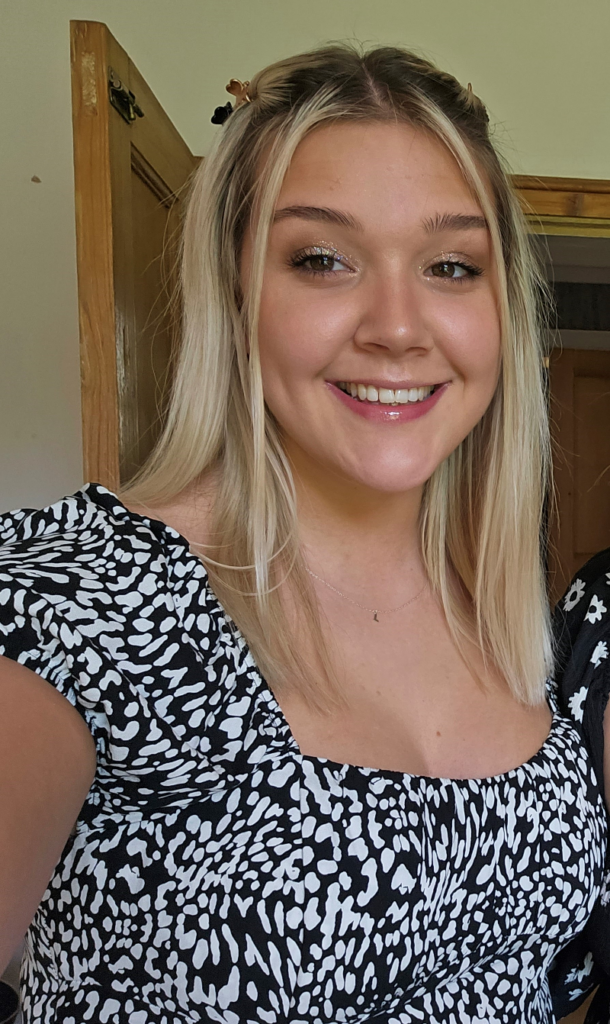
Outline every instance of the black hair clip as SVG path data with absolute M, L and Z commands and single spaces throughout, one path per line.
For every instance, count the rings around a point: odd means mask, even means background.
M 211 118 L 211 123 L 221 125 L 225 123 L 225 122 L 233 111 L 233 107 L 230 101 L 224 105 L 216 107 Z
M 224 124 L 233 110 L 245 103 L 251 102 L 251 98 L 248 92 L 249 81 L 244 82 L 232 78 L 226 87 L 226 91 L 235 97 L 236 101 L 234 108 L 230 102 L 223 106 L 216 107 L 210 121 L 214 124 Z

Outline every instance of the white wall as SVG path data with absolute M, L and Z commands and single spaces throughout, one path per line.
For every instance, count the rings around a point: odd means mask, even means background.
M 224 84 L 231 77 L 247 78 L 269 61 L 329 40 L 355 38 L 365 42 L 400 43 L 420 50 L 467 83 L 486 101 L 497 124 L 497 137 L 514 170 L 534 174 L 610 178 L 610 118 L 607 47 L 610 31 L 610 0 L 433 0 L 189 0 L 0 0 L 0 408 L 0 508 L 44 504 L 81 484 L 80 416 L 69 69 L 69 19 L 104 20 L 141 70 L 193 150 L 203 154 L 215 129 L 208 123 L 214 105 L 225 102 Z

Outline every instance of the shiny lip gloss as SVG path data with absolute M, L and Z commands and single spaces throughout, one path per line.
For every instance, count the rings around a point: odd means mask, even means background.
M 422 417 L 436 405 L 449 386 L 449 382 L 444 383 L 437 387 L 435 391 L 424 400 L 403 405 L 385 405 L 378 403 L 371 403 L 353 398 L 328 380 L 327 385 L 331 391 L 345 406 L 358 415 L 372 422 L 381 423 L 405 423 Z

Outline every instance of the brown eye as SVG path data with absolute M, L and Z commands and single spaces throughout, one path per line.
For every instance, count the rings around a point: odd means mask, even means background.
M 324 273 L 333 270 L 336 260 L 332 255 L 316 254 L 307 258 L 307 263 L 312 271 Z
M 302 272 L 319 276 L 329 276 L 350 270 L 344 258 L 334 251 L 325 251 L 313 248 L 308 250 L 302 250 L 290 258 L 289 265 Z
M 432 275 L 441 278 L 449 278 L 447 279 L 462 278 L 469 275 L 467 268 L 456 263 L 447 261 L 434 264 L 431 268 Z

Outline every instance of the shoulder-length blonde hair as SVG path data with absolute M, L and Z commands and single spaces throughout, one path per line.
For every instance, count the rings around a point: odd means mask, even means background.
M 350 45 L 334 45 L 283 60 L 261 71 L 248 87 L 251 101 L 237 108 L 220 131 L 217 143 L 194 177 L 185 226 L 182 269 L 184 333 L 164 432 L 152 457 L 128 489 L 129 497 L 152 506 L 170 501 L 202 475 L 214 471 L 213 543 L 202 555 L 214 589 L 250 645 L 260 667 L 276 688 L 297 686 L 310 702 L 322 708 L 341 697 L 324 648 L 316 601 L 300 555 L 294 485 L 277 426 L 264 401 L 257 338 L 258 309 L 269 226 L 284 176 L 297 146 L 310 131 L 337 121 L 403 121 L 431 134 L 449 149 L 487 218 L 498 276 L 502 348 L 501 373 L 495 396 L 478 426 L 438 468 L 425 486 L 420 517 L 422 551 L 430 582 L 440 599 L 459 648 L 473 640 L 502 673 L 516 697 L 532 704 L 542 699 L 551 650 L 540 546 L 541 517 L 548 472 L 547 414 L 542 375 L 541 332 L 537 314 L 537 272 L 522 214 L 492 143 L 485 108 L 472 91 L 415 54 L 399 48 L 379 47 L 363 53 Z M 253 231 L 253 265 L 247 296 L 241 293 L 239 263 L 245 227 Z M 289 576 L 295 600 L 288 611 L 282 580 Z M 297 630 L 305 644 L 294 641 Z

